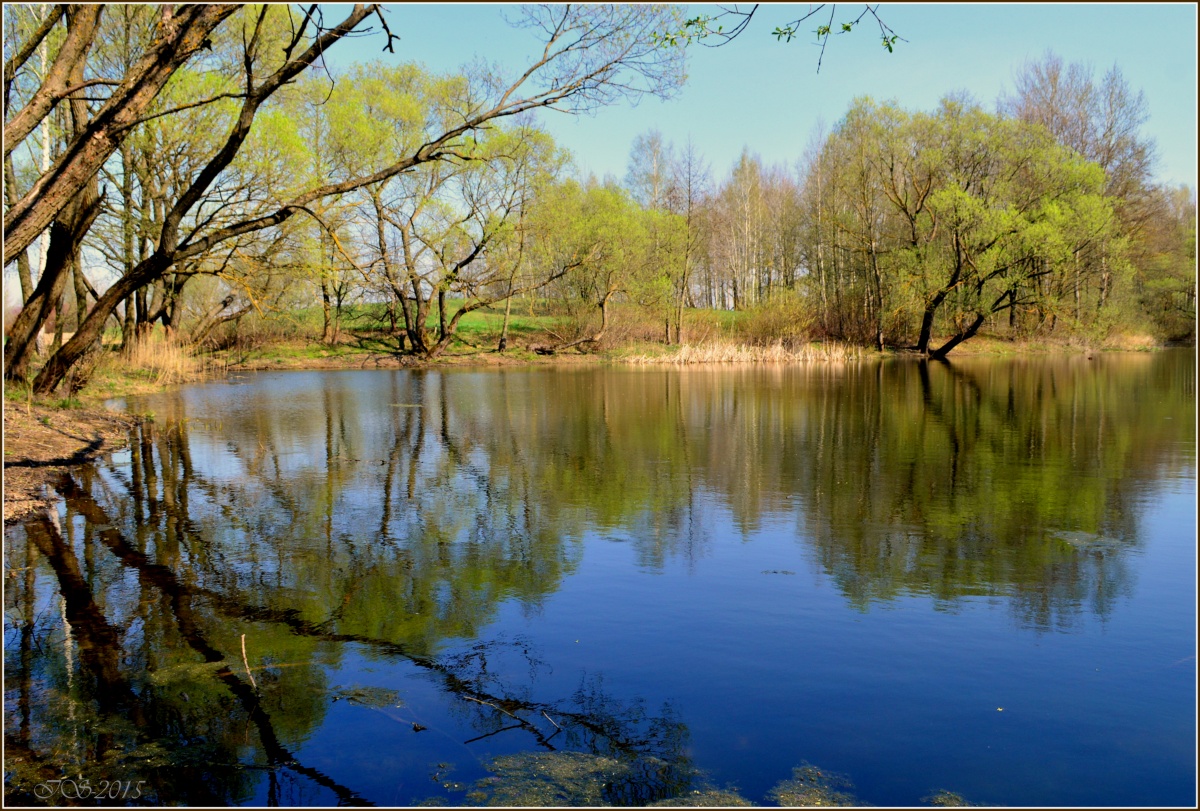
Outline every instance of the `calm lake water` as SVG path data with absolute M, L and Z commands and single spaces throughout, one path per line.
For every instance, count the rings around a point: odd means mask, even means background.
M 918 805 L 942 790 L 987 805 L 1193 806 L 1196 800 L 1196 511 L 1195 354 L 1178 350 L 1146 354 L 780 367 L 539 369 L 266 373 L 130 402 L 132 411 L 154 413 L 129 449 L 61 481 L 58 521 L 38 520 L 6 532 L 5 645 L 6 797 L 11 804 L 202 804 L 297 805 L 646 804 L 654 801 Z

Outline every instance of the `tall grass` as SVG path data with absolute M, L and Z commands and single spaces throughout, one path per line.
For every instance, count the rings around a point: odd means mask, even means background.
M 847 362 L 861 359 L 865 353 L 862 348 L 840 343 L 812 343 L 791 347 L 785 346 L 782 341 L 767 345 L 752 345 L 722 341 L 714 341 L 696 345 L 683 344 L 674 352 L 655 356 L 642 355 L 629 358 L 630 362 L 648 364 L 676 364 L 685 365 L 707 363 L 781 363 L 812 362 Z
M 111 357 L 110 363 L 117 365 L 121 371 L 146 376 L 157 385 L 171 385 L 198 381 L 204 379 L 208 371 L 206 362 L 192 353 L 191 347 L 172 337 L 155 332 L 140 337 L 122 353 Z

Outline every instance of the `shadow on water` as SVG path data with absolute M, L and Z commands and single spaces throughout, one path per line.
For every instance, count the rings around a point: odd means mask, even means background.
M 959 364 L 891 363 L 730 371 L 615 370 L 276 376 L 245 387 L 205 387 L 155 405 L 159 423 L 140 426 L 125 457 L 59 479 L 60 513 L 34 519 L 6 534 L 6 800 L 11 804 L 365 805 L 384 801 L 361 785 L 362 767 L 315 756 L 307 741 L 340 722 L 332 709 L 339 700 L 400 720 L 416 743 L 388 743 L 419 758 L 436 714 L 461 754 L 486 746 L 493 755 L 432 799 L 414 787 L 400 804 L 439 799 L 458 804 L 745 804 L 735 789 L 713 787 L 691 759 L 690 728 L 670 702 L 651 712 L 642 697 L 611 692 L 596 669 L 569 696 L 543 683 L 556 664 L 526 640 L 486 632 L 507 605 L 536 616 L 579 568 L 589 536 L 629 542 L 639 568 L 691 567 L 724 541 L 717 526 L 748 539 L 766 525 L 787 524 L 847 603 L 862 611 L 903 596 L 922 596 L 945 611 L 974 596 L 1003 597 L 1021 629 L 1068 630 L 1083 616 L 1109 617 L 1134 586 L 1128 555 L 1139 548 L 1138 517 L 1147 484 L 1158 474 L 1194 475 L 1193 382 L 1147 357 L 1088 364 L 1049 359 Z M 442 706 L 409 708 L 395 690 L 330 684 L 331 675 L 355 656 L 387 663 L 432 684 Z M 805 763 L 763 799 L 784 804 L 858 802 L 833 776 Z M 357 764 L 373 755 L 365 739 Z

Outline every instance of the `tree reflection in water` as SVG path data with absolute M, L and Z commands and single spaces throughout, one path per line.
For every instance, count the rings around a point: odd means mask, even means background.
M 322 661 L 350 643 L 417 666 L 437 680 L 481 738 L 519 728 L 544 750 L 579 749 L 618 759 L 648 801 L 677 793 L 689 785 L 692 773 L 682 752 L 687 730 L 666 706 L 661 716 L 648 714 L 638 701 L 624 702 L 605 693 L 598 680 L 587 680 L 571 698 L 555 703 L 527 699 L 489 673 L 488 662 L 499 645 L 478 643 L 467 655 L 440 660 L 423 652 L 424 633 L 412 647 L 402 637 L 382 638 L 340 629 L 336 611 L 325 622 L 312 622 L 294 609 L 249 601 L 246 595 L 204 585 L 203 568 L 165 566 L 127 540 L 86 485 L 102 486 L 85 470 L 83 485 L 66 475 L 56 485 L 66 504 L 67 526 L 83 525 L 88 574 L 83 574 L 73 545 L 63 538 L 52 515 L 28 522 L 24 528 L 25 556 L 40 552 L 53 572 L 54 582 L 25 581 L 26 588 L 10 592 L 10 614 L 31 617 L 37 603 L 62 599 L 62 622 L 37 639 L 37 622 L 23 622 L 18 651 L 5 651 L 21 677 L 9 695 L 6 731 L 9 802 L 39 804 L 38 785 L 63 777 L 94 788 L 116 779 L 146 783 L 145 801 L 226 805 L 246 801 L 262 770 L 268 775 L 268 804 L 371 804 L 357 792 L 298 759 L 283 741 L 304 739 L 322 721 L 329 693 Z M 156 534 L 154 547 L 181 552 L 203 545 L 207 539 L 194 534 L 177 498 L 171 511 L 174 538 Z M 251 627 L 255 646 L 270 653 L 254 682 L 241 666 L 233 627 Z M 111 552 L 118 565 L 96 558 L 100 546 Z M 637 764 L 647 758 L 655 765 L 653 775 Z M 98 601 L 121 621 L 109 622 Z M 518 645 L 519 652 L 532 662 L 532 651 Z M 134 498 L 133 510 L 151 501 Z M 141 444 L 145 459 L 153 449 Z
M 607 692 L 598 670 L 568 696 L 543 696 L 539 675 L 553 668 L 527 640 L 479 636 L 509 603 L 535 615 L 579 566 L 586 537 L 628 539 L 642 568 L 690 565 L 712 551 L 718 510 L 747 538 L 767 521 L 789 521 L 819 567 L 859 610 L 904 595 L 926 595 L 944 609 L 977 595 L 1005 598 L 1022 628 L 1067 630 L 1083 615 L 1109 616 L 1133 585 L 1126 552 L 1135 547 L 1142 490 L 1158 471 L 1187 469 L 1192 390 L 1153 358 L 1106 359 L 1106 374 L 1081 359 L 948 364 L 891 363 L 732 371 L 594 370 L 545 373 L 387 373 L 387 379 L 308 377 L 287 393 L 254 386 L 212 426 L 196 425 L 190 414 L 209 412 L 180 398 L 136 432 L 128 458 L 61 478 L 62 517 L 46 516 L 9 532 L 6 553 L 6 798 L 13 804 L 36 803 L 35 786 L 56 778 L 146 781 L 145 803 L 228 805 L 263 798 L 269 805 L 364 804 L 375 799 L 298 753 L 348 690 L 327 680 L 352 649 L 411 669 L 436 683 L 467 745 L 498 742 L 529 751 L 491 761 L 494 774 L 454 801 L 512 802 L 518 785 L 558 802 L 593 800 L 630 806 L 703 797 L 741 798 L 709 787 L 689 759 L 687 724 L 669 704 L 650 712 L 643 701 Z M 530 785 L 529 775 L 551 762 L 561 774 Z M 812 788 L 800 772 L 779 791 Z M 548 762 L 539 753 L 572 753 Z

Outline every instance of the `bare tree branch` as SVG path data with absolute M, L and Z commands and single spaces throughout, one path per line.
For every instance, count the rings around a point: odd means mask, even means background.
M 67 7 L 67 35 L 39 88 L 21 110 L 5 124 L 3 132 L 4 150 L 3 154 L 6 158 L 50 112 L 59 101 L 71 92 L 68 85 L 69 78 L 75 66 L 83 61 L 95 38 L 104 6 L 98 5 Z

